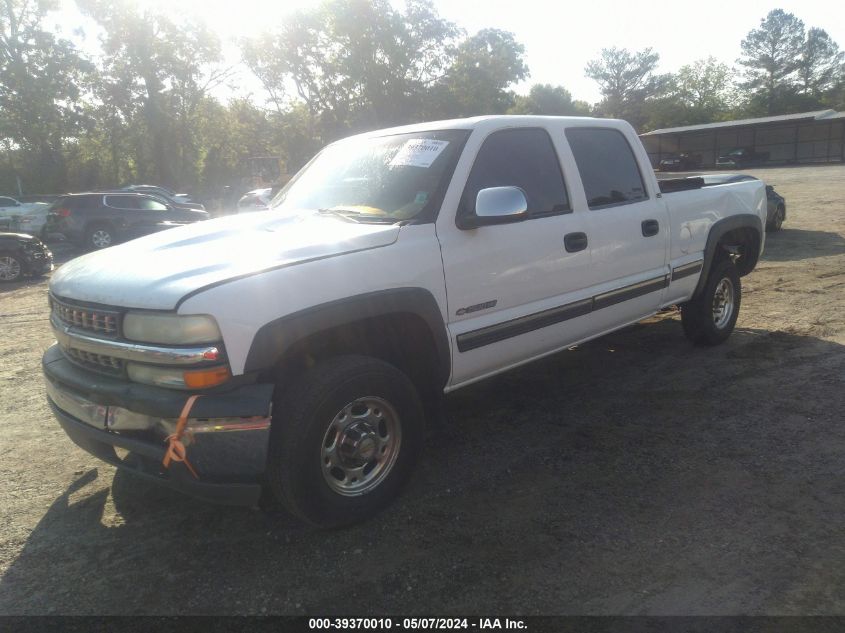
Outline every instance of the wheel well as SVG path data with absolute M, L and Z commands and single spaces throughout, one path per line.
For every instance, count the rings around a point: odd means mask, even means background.
M 755 268 L 758 261 L 760 250 L 760 234 L 756 229 L 749 227 L 742 227 L 728 231 L 719 238 L 713 260 L 714 264 L 722 256 L 734 256 L 736 266 L 740 276 L 744 276 L 748 274 Z
M 371 356 L 392 364 L 408 376 L 415 385 L 424 401 L 441 393 L 447 377 L 442 375 L 434 336 L 424 319 L 416 314 L 401 312 L 368 318 L 315 332 L 293 344 L 278 361 L 271 371 L 273 379 L 277 380 L 296 375 L 314 366 L 321 360 L 339 355 L 356 354 Z

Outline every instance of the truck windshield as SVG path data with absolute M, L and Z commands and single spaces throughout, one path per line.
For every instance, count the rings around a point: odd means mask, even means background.
M 468 134 L 467 130 L 444 130 L 411 133 L 347 140 L 330 146 L 317 155 L 292 181 L 275 196 L 270 205 L 273 210 L 297 210 L 314 209 L 326 213 L 346 217 L 357 222 L 395 222 L 412 219 L 437 203 L 459 152 Z

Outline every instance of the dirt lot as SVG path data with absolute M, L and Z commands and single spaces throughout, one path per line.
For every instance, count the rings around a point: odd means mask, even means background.
M 717 349 L 695 349 L 683 338 L 677 314 L 670 313 L 449 397 L 449 422 L 431 432 L 425 460 L 407 491 L 394 506 L 367 524 L 336 532 L 308 531 L 283 515 L 205 505 L 116 472 L 74 446 L 55 423 L 46 406 L 39 368 L 40 353 L 50 344 L 43 280 L 0 289 L 0 526 L 0 614 L 26 614 L 499 613 L 596 614 L 845 614 L 845 341 L 845 165 L 755 171 L 788 199 L 789 213 L 783 232 L 771 236 L 758 271 L 745 278 L 742 308 L 735 334 Z

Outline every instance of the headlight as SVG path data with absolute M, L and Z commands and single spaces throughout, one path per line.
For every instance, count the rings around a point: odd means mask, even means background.
M 134 363 L 127 363 L 127 372 L 130 379 L 135 382 L 168 388 L 183 389 L 203 389 L 213 387 L 225 382 L 232 376 L 227 366 L 218 366 L 201 369 L 195 369 L 187 370 L 169 367 L 152 366 Z
M 123 319 L 123 334 L 127 339 L 144 342 L 167 344 L 189 344 L 218 342 L 222 338 L 216 322 L 210 315 L 182 315 L 130 312 Z

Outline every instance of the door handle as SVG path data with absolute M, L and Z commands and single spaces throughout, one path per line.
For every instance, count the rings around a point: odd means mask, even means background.
M 582 232 L 575 232 L 564 235 L 564 243 L 566 251 L 572 253 L 584 250 L 588 245 L 588 239 L 586 234 Z
M 646 219 L 641 224 L 642 235 L 645 237 L 650 237 L 659 234 L 659 221 L 652 219 Z

